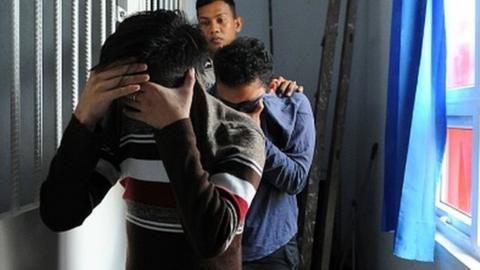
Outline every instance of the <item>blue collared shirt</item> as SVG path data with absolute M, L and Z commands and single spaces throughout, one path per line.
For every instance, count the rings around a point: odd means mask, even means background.
M 250 261 L 262 258 L 269 255 L 287 243 L 297 232 L 297 225 L 298 211 L 296 195 L 303 190 L 307 182 L 308 173 L 312 162 L 315 144 L 315 132 L 314 119 L 310 103 L 306 96 L 301 93 L 294 93 L 292 97 L 280 97 L 275 94 L 269 94 L 264 97 L 264 109 L 261 115 L 262 128 L 266 137 L 266 159 L 263 176 L 255 197 L 250 206 L 243 235 L 242 252 L 244 261 Z

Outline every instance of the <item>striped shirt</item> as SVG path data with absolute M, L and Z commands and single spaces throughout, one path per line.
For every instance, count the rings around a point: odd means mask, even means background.
M 125 189 L 123 197 L 128 207 L 126 212 L 128 244 L 127 269 L 226 269 L 241 269 L 240 239 L 247 211 L 261 179 L 265 156 L 263 134 L 247 116 L 230 109 L 205 93 L 200 87 L 195 87 L 190 119 L 179 120 L 159 131 L 140 122 L 128 118 L 123 115 L 121 102 L 115 102 L 105 118 L 102 131 L 91 135 L 73 118 L 66 131 L 60 148 L 52 163 L 47 181 L 42 185 L 41 204 L 42 219 L 55 230 L 69 229 L 79 224 L 101 200 L 110 187 L 119 180 Z M 82 173 L 78 170 L 89 171 L 88 188 L 81 188 L 83 179 L 78 179 L 78 184 L 64 185 L 67 177 L 72 184 Z M 76 155 L 77 160 L 90 160 L 90 162 L 70 163 L 68 155 Z M 77 188 L 86 192 L 82 198 L 72 192 L 71 188 Z M 59 215 L 71 215 L 71 217 L 58 220 Z M 70 211 L 80 209 L 77 213 Z

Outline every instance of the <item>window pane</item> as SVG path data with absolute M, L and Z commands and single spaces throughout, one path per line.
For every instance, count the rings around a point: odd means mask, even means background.
M 447 86 L 448 90 L 474 86 L 475 82 L 475 0 L 445 0 L 445 14 L 446 24 L 447 46 Z
M 447 135 L 447 140 L 445 160 L 445 176 L 442 183 L 441 201 L 446 204 L 470 216 L 471 216 L 471 180 L 472 152 L 473 134 L 472 129 L 454 128 L 448 128 Z

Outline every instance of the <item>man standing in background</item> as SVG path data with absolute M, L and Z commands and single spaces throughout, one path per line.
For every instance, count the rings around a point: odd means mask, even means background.
M 212 58 L 217 50 L 233 42 L 241 31 L 243 26 L 243 19 L 237 14 L 235 0 L 196 0 L 196 6 L 197 16 L 199 27 L 207 40 L 210 57 Z M 280 95 L 290 96 L 294 91 L 303 92 L 303 86 L 298 86 L 296 82 L 287 80 L 281 76 L 270 80 L 267 88 L 267 92 L 274 91 Z M 200 82 L 206 89 L 210 89 L 215 82 L 215 77 L 213 69 L 213 64 L 211 60 L 207 61 L 204 72 L 200 74 Z

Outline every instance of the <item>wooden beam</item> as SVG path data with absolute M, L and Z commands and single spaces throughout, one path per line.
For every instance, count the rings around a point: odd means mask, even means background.
M 319 188 L 322 178 L 322 161 L 325 157 L 326 147 L 326 126 L 329 100 L 332 87 L 332 81 L 334 66 L 335 51 L 337 39 L 338 24 L 341 0 L 329 0 L 325 33 L 322 43 L 321 65 L 320 66 L 317 90 L 315 97 L 314 114 L 315 114 L 316 144 L 308 185 L 299 197 L 299 205 L 300 209 L 299 222 L 299 245 L 301 257 L 301 270 L 310 270 L 311 266 L 315 227 L 317 216 L 317 209 L 319 194 Z

